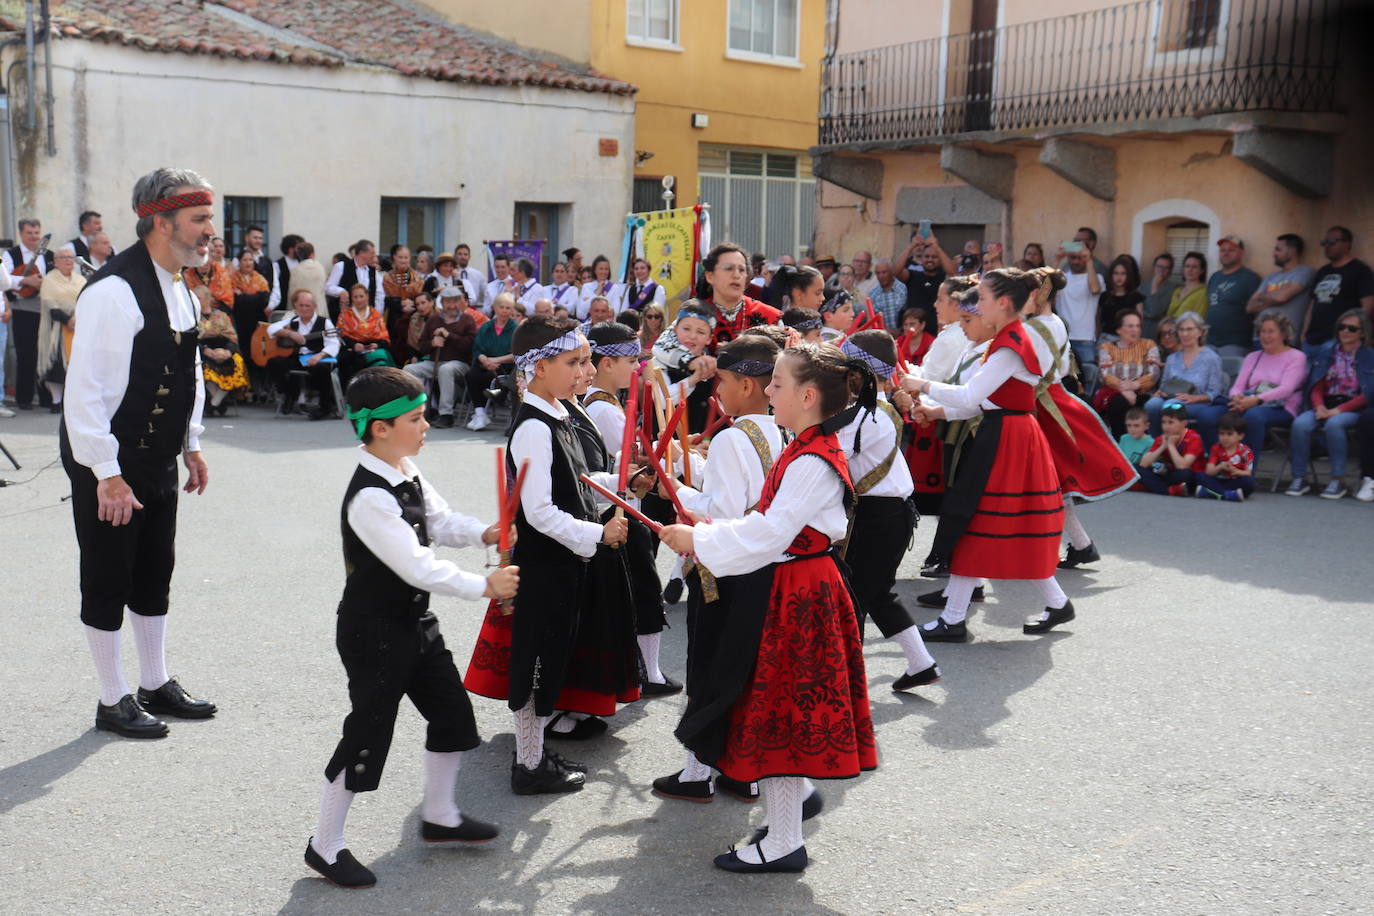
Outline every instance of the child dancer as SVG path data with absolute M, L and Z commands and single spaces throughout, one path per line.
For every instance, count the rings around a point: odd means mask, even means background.
M 1198 474 L 1196 480 L 1198 497 L 1241 502 L 1255 491 L 1255 481 L 1253 475 L 1254 453 L 1243 441 L 1246 431 L 1246 419 L 1238 412 L 1229 412 L 1218 420 L 1218 443 L 1211 448 L 1204 473 Z
M 666 526 L 659 537 L 679 554 L 693 555 L 717 576 L 737 576 L 716 657 L 692 669 L 710 671 L 711 683 L 701 685 L 704 695 L 715 695 L 730 704 L 714 716 L 693 717 L 691 705 L 676 734 L 700 759 L 740 782 L 758 780 L 767 811 L 768 833 L 745 848 L 715 857 L 716 866 L 735 872 L 801 871 L 808 863 L 801 827 L 807 778 L 849 778 L 878 765 L 861 646 L 852 600 L 831 552 L 833 544 L 844 536 L 854 492 L 832 418 L 847 407 L 852 384 L 872 392 L 871 374 L 864 362 L 847 358 L 835 346 L 802 344 L 779 357 L 769 389 L 775 419 L 797 433 L 770 470 L 756 512 L 730 521 Z
M 820 313 L 816 309 L 793 307 L 785 310 L 780 318 L 783 326 L 795 330 L 800 336 L 802 342 L 808 342 L 817 343 L 821 342 L 823 323 Z
M 921 639 L 920 629 L 894 592 L 897 569 L 911 541 L 918 520 L 912 497 L 914 488 L 907 465 L 900 455 L 900 434 L 905 422 L 884 395 L 896 370 L 896 348 L 892 337 L 885 330 L 861 330 L 840 346 L 847 357 L 865 362 L 878 379 L 877 411 L 865 413 L 853 407 L 854 419 L 836 433 L 848 459 L 850 473 L 858 499 L 843 555 L 850 568 L 861 638 L 866 617 L 872 616 L 884 637 L 896 641 L 906 657 L 907 671 L 892 684 L 895 692 L 937 682 L 942 674 Z
M 458 547 L 497 542 L 499 531 L 451 510 L 411 461 L 423 445 L 428 424 L 423 417 L 426 397 L 418 379 L 396 368 L 362 369 L 352 380 L 347 395 L 349 415 L 362 442 L 358 465 L 342 502 L 342 538 L 347 576 L 337 619 L 337 644 L 347 676 L 352 710 L 344 722 L 342 738 L 326 768 L 319 821 L 305 852 L 305 863 L 337 885 L 351 888 L 372 887 L 376 877 L 344 847 L 344 822 L 355 793 L 377 789 L 388 754 L 400 699 L 407 695 L 428 722 L 421 835 L 426 842 L 484 843 L 498 836 L 498 828 L 461 813 L 454 801 L 454 789 L 463 754 L 479 744 L 471 703 L 428 604 L 431 592 L 472 600 L 482 596 L 503 600 L 516 594 L 519 567 L 498 568 L 484 579 L 437 558 L 430 543 Z
M 823 323 L 821 334 L 823 341 L 830 342 L 843 337 L 854 323 L 855 313 L 853 298 L 847 291 L 839 289 L 831 291 L 819 309 Z
M 544 747 L 544 727 L 563 688 L 582 601 L 588 562 L 600 544 L 615 545 L 625 542 L 627 527 L 623 518 L 598 524 L 592 492 L 578 478 L 589 471 L 563 401 L 572 397 L 581 373 L 579 350 L 584 342 L 575 320 L 532 316 L 517 328 L 511 345 L 517 368 L 528 379 L 525 396 L 513 422 L 507 455 L 510 472 L 530 460 L 516 518 L 517 541 L 512 559 L 528 571 L 528 587 L 515 601 L 512 615 L 493 605 L 488 611 L 465 678 L 470 691 L 507 702 L 514 714 L 516 750 L 511 770 L 511 788 L 517 795 L 577 791 L 584 785 L 584 773 Z

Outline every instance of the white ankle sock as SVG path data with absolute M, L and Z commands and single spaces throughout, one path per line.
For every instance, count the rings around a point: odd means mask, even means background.
M 966 619 L 973 592 L 979 581 L 978 579 L 964 576 L 950 575 L 945 591 L 946 605 L 940 616 L 950 625 L 963 623 Z
M 111 631 L 103 630 L 86 625 L 84 628 L 88 644 L 96 670 L 100 696 L 100 703 L 107 706 L 115 705 L 124 696 L 132 692 L 123 675 L 120 660 L 120 630 Z
M 700 762 L 693 752 L 688 751 L 687 761 L 679 778 L 680 782 L 690 782 L 705 781 L 711 778 L 712 772 L 710 767 Z
M 575 714 L 569 712 L 557 711 L 550 721 L 550 727 L 556 732 L 560 734 L 567 734 L 572 732 L 580 720 Z
M 913 625 L 896 634 L 892 638 L 902 649 L 906 657 L 907 663 L 907 673 L 913 674 L 925 670 L 934 665 L 935 661 L 928 651 L 920 634 L 920 627 Z
M 1064 530 L 1069 539 L 1070 545 L 1077 550 L 1085 549 L 1092 543 L 1090 538 L 1078 517 L 1071 497 L 1065 497 L 1063 501 L 1063 518 Z
M 766 816 L 769 833 L 757 847 L 751 844 L 736 851 L 742 861 L 758 864 L 759 860 L 760 847 L 764 858 L 770 862 L 783 857 L 804 845 L 802 826 L 802 805 L 808 795 L 807 780 L 797 777 L 775 777 L 759 780 L 760 793 L 766 808 Z
M 1041 591 L 1047 609 L 1061 609 L 1067 604 L 1068 598 L 1059 585 L 1055 577 L 1035 581 Z M 1047 610 L 1041 612 L 1040 620 L 1048 619 L 1049 615 Z
M 129 615 L 140 662 L 140 686 L 147 690 L 155 690 L 168 682 L 169 678 L 165 664 L 165 645 L 166 615 L 145 616 L 131 611 Z
M 539 765 L 543 757 L 543 731 L 545 719 L 535 714 L 534 700 L 532 698 L 525 706 L 514 712 L 516 755 L 516 763 L 531 769 Z
M 648 681 L 655 683 L 664 683 L 665 679 L 659 665 L 661 639 L 661 633 L 638 635 L 637 639 L 641 656 L 643 660 Z
M 311 845 L 327 864 L 334 864 L 340 851 L 345 848 L 344 829 L 347 814 L 355 793 L 345 789 L 345 776 L 342 771 L 331 781 L 326 781 L 322 792 L 320 814 Z
M 426 750 L 424 756 L 425 778 L 422 808 L 422 817 L 424 821 L 446 827 L 457 827 L 462 821 L 461 812 L 455 801 L 456 782 L 464 752 L 435 752 Z

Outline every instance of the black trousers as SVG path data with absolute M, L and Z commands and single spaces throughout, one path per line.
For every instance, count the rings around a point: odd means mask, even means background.
M 916 519 L 911 501 L 894 497 L 866 497 L 858 497 L 853 525 L 844 559 L 850 569 L 850 583 L 856 599 L 855 608 L 862 637 L 866 618 L 871 616 L 886 639 L 916 624 L 911 615 L 895 594 L 895 580 L 898 567 L 909 546 Z
M 1374 407 L 1369 407 L 1360 412 L 1357 424 L 1357 441 L 1360 459 L 1360 472 L 1363 477 L 1374 477 Z
M 303 371 L 308 373 L 309 384 L 318 391 L 320 399 L 319 403 L 321 408 L 327 410 L 333 408 L 333 390 L 330 378 L 333 368 L 333 363 L 322 361 L 312 366 L 302 366 L 297 356 L 280 356 L 268 360 L 267 370 L 274 386 L 283 396 L 285 404 L 290 405 L 294 404 L 299 395 L 300 376 L 290 374 L 295 371 Z
M 122 452 L 119 456 L 122 476 L 144 508 L 134 511 L 131 522 L 117 527 L 98 519 L 97 482 L 89 467 L 74 462 L 63 426 L 61 437 L 62 462 L 73 487 L 71 501 L 80 556 L 81 622 L 101 630 L 116 631 L 122 627 L 124 607 L 147 617 L 167 614 L 170 584 L 175 558 L 176 519 L 178 500 L 178 471 L 175 457 L 164 461 L 137 460 Z
M 438 619 L 429 611 L 417 619 L 384 617 L 341 610 L 336 627 L 336 645 L 348 677 L 348 689 L 352 708 L 343 725 L 343 735 L 324 773 L 330 782 L 344 771 L 346 789 L 355 792 L 373 791 L 378 787 L 390 748 L 400 700 L 407 696 L 427 722 L 426 750 L 442 753 L 471 750 L 480 744 L 470 699 L 439 629 Z
M 624 546 L 636 616 L 636 633 L 642 635 L 661 633 L 665 626 L 666 618 L 662 595 L 663 587 L 658 575 L 655 560 L 654 545 L 659 541 L 646 526 L 636 520 L 629 519 L 627 540 Z
M 14 380 L 16 403 L 20 405 L 32 404 L 37 381 L 38 341 L 40 313 L 12 310 L 11 333 L 16 353 L 16 376 Z M 45 385 L 38 388 L 40 403 L 43 407 L 51 404 L 51 395 Z

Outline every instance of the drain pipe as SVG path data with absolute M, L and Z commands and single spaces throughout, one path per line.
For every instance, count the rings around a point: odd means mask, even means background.
M 36 129 L 36 91 L 34 83 L 36 76 L 34 57 L 35 53 L 35 36 L 34 5 L 32 0 L 26 0 L 25 6 L 26 10 L 25 40 L 26 52 L 26 82 L 27 105 L 26 128 L 31 131 Z
M 3 206 L 5 225 L 13 225 L 16 221 L 13 157 L 13 136 L 11 116 L 10 97 L 7 92 L 0 92 L 0 119 L 3 123 L 0 127 L 0 143 L 3 143 L 3 154 L 0 158 L 0 202 Z
M 52 12 L 48 8 L 48 0 L 43 0 L 43 75 L 44 89 L 48 96 L 43 103 L 43 107 L 48 117 L 48 157 L 57 156 L 57 138 L 53 124 L 52 79 Z

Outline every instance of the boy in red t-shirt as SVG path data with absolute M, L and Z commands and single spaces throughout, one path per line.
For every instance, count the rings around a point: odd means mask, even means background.
M 1211 448 L 1204 473 L 1196 474 L 1197 497 L 1242 501 L 1254 492 L 1256 486 L 1253 474 L 1255 456 L 1252 450 L 1242 441 L 1246 431 L 1246 421 L 1240 413 L 1228 412 L 1218 422 L 1218 443 Z
M 1167 403 L 1161 413 L 1161 435 L 1156 437 L 1151 447 L 1139 460 L 1140 482 L 1146 490 L 1162 495 L 1187 496 L 1187 486 L 1194 481 L 1198 462 L 1204 451 L 1201 437 L 1187 426 L 1188 415 L 1183 404 L 1175 402 Z

